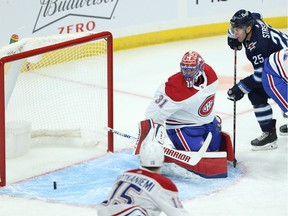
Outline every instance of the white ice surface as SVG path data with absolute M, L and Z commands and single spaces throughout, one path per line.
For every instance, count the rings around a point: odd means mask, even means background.
M 189 50 L 194 50 L 199 52 L 208 64 L 212 66 L 218 74 L 220 79 L 219 91 L 216 97 L 215 111 L 223 118 L 223 130 L 233 135 L 233 103 L 225 98 L 227 89 L 233 85 L 234 63 L 234 52 L 227 47 L 225 35 L 217 37 L 171 43 L 117 52 L 114 55 L 114 73 L 115 129 L 134 135 L 138 132 L 137 123 L 144 118 L 145 109 L 159 84 L 165 81 L 167 77 L 179 70 L 179 63 L 183 54 Z M 228 216 L 287 216 L 288 190 L 287 165 L 288 149 L 287 137 L 278 136 L 278 149 L 267 151 L 254 152 L 250 150 L 250 141 L 259 136 L 261 132 L 248 99 L 246 97 L 237 103 L 236 157 L 239 164 L 245 168 L 245 175 L 230 187 L 205 195 L 200 196 L 191 200 L 183 200 L 184 207 L 188 209 L 193 216 L 207 216 L 211 215 Z M 28 178 L 51 167 L 56 169 L 70 163 L 86 160 L 104 154 L 105 149 L 100 147 L 92 147 L 80 149 L 62 147 L 36 146 L 31 148 L 28 154 L 18 158 L 7 160 L 7 169 L 8 181 L 14 182 L 24 178 Z M 4 195 L 0 195 L 0 216 L 46 216 L 50 215 L 61 216 L 97 216 L 96 208 L 67 205 Z M 237 53 L 237 78 L 243 78 L 251 73 L 251 67 L 243 51 Z M 274 116 L 277 120 L 277 128 L 288 121 L 282 117 L 279 107 L 271 100 Z M 116 150 L 131 146 L 132 142 L 124 138 L 115 135 Z

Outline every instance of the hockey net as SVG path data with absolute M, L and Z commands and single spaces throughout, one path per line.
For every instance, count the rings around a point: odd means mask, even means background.
M 37 38 L 21 39 L 17 42 L 0 48 L 0 71 L 1 75 L 0 84 L 1 88 L 0 97 L 1 106 L 0 117 L 0 180 L 0 186 L 6 186 L 6 158 L 5 151 L 6 147 L 5 126 L 11 122 L 24 121 L 31 123 L 31 143 L 44 142 L 60 142 L 78 146 L 107 145 L 107 150 L 113 152 L 113 134 L 104 130 L 104 126 L 113 127 L 113 73 L 112 36 L 110 32 L 103 32 L 99 33 L 83 33 L 64 35 L 59 35 Z

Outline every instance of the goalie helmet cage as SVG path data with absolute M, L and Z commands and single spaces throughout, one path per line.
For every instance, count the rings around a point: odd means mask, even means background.
M 25 74 L 29 76 L 38 76 L 34 82 L 38 88 L 42 88 L 41 78 L 53 80 L 51 86 L 49 83 L 49 89 L 45 88 L 45 94 L 47 93 L 57 104 L 57 111 L 61 108 L 58 104 L 58 93 L 64 92 L 64 98 L 69 97 L 66 89 L 61 87 L 66 85 L 70 85 L 74 84 L 72 96 L 70 98 L 76 97 L 78 89 L 77 85 L 82 87 L 82 89 L 92 89 L 94 95 L 96 91 L 106 95 L 102 98 L 98 98 L 88 101 L 99 101 L 100 107 L 104 104 L 105 110 L 97 109 L 97 107 L 89 107 L 88 110 L 93 113 L 99 112 L 100 117 L 103 125 L 97 125 L 98 130 L 102 132 L 101 136 L 105 137 L 103 142 L 107 143 L 107 151 L 114 152 L 113 133 L 104 130 L 104 125 L 113 128 L 113 35 L 109 32 L 101 32 L 99 33 L 93 33 L 77 34 L 73 37 L 69 36 L 63 38 L 56 42 L 47 43 L 49 36 L 44 38 L 40 38 L 40 42 L 35 46 L 31 45 L 37 38 L 30 38 L 26 44 L 33 48 L 28 50 L 20 46 L 20 42 L 25 39 L 20 40 L 16 43 L 8 45 L 3 48 L 10 47 L 19 46 L 15 49 L 8 52 L 4 55 L 0 53 L 0 119 L 0 187 L 6 186 L 6 149 L 5 126 L 8 120 L 7 115 L 7 109 L 8 111 L 16 93 L 17 96 L 17 87 L 20 77 Z M 7 95 L 7 86 L 5 86 L 7 71 L 12 71 L 12 64 L 16 65 L 21 60 L 20 72 L 16 72 L 17 80 L 13 85 L 13 93 L 10 100 Z M 36 105 L 39 110 L 30 115 L 31 118 L 39 114 L 44 119 L 45 123 L 50 120 L 51 116 L 45 117 L 45 111 L 51 109 L 51 105 L 41 107 Z M 37 90 L 25 92 L 19 95 L 16 101 L 23 100 L 23 95 L 29 95 L 27 107 L 36 101 L 38 102 L 39 98 L 33 98 L 33 92 L 42 91 L 38 89 Z M 96 55 L 97 58 L 101 58 L 105 63 L 101 63 L 101 66 L 105 72 L 101 72 L 102 78 L 97 77 L 99 74 L 97 70 L 98 62 L 95 68 L 95 62 L 91 55 Z M 41 128 L 35 136 L 44 133 L 44 136 L 51 136 L 51 134 L 45 135 L 45 131 L 53 130 L 58 137 L 57 130 L 64 129 L 59 126 L 54 127 L 49 125 L 49 130 Z M 90 77 L 83 78 L 83 73 L 82 69 L 89 67 L 93 69 L 95 77 Z M 79 113 L 73 113 L 71 117 L 87 114 L 86 119 L 88 121 L 92 118 L 87 112 L 87 105 L 85 101 L 85 109 Z M 89 142 L 95 135 L 93 130 L 88 131 L 88 137 L 84 138 Z M 74 109 L 75 105 L 68 104 L 62 114 L 66 114 L 68 109 Z M 56 65 L 63 65 L 59 68 L 52 70 L 45 71 L 46 67 L 53 67 Z M 101 46 L 96 53 L 91 54 L 91 47 Z M 75 80 L 75 75 L 73 71 L 75 68 L 80 71 L 80 76 Z M 63 71 L 63 67 L 68 67 L 65 76 L 56 76 Z M 63 122 L 67 121 L 69 125 L 74 124 L 70 122 L 70 117 L 65 116 L 62 120 Z M 90 94 L 85 92 L 84 95 L 79 93 L 80 99 L 85 98 Z M 28 76 L 29 83 L 26 76 L 26 87 L 32 85 Z M 48 95 L 42 95 L 41 101 L 46 101 Z M 42 64 L 36 69 L 41 71 L 35 73 L 34 68 L 38 64 Z M 84 103 L 77 98 L 72 102 L 76 103 Z M 76 50 L 81 50 L 81 53 L 75 57 Z M 34 123 L 32 120 L 32 127 L 31 138 L 33 135 Z M 52 56 L 55 60 L 46 60 L 44 59 Z M 18 117 L 14 111 L 12 119 Z M 24 116 L 24 120 L 30 121 L 29 117 Z M 72 61 L 79 64 L 70 66 Z M 21 104 L 19 110 L 26 109 Z M 99 83 L 92 83 L 93 78 Z M 9 100 L 9 106 L 6 105 L 6 100 Z M 60 91 L 55 86 L 61 86 Z M 61 37 L 64 35 L 58 35 L 54 37 Z M 83 64 L 83 59 L 88 61 Z M 30 113 L 25 110 L 20 112 Z M 90 121 L 88 126 L 91 127 Z M 4 51 L 1 47 L 0 51 Z M 20 91 L 24 91 L 22 88 Z M 92 138 L 90 137 L 92 132 Z

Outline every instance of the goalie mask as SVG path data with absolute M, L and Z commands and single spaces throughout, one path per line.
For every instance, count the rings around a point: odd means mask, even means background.
M 162 147 L 159 143 L 155 141 L 150 141 L 152 142 L 147 142 L 143 143 L 140 149 L 140 163 L 142 167 L 160 167 L 163 165 L 164 161 L 164 151 Z
M 204 66 L 205 62 L 203 59 L 197 52 L 193 51 L 190 51 L 185 53 L 180 64 L 181 71 L 183 75 L 185 80 L 186 80 L 186 84 L 188 88 L 192 88 L 194 84 L 203 73 L 204 71 Z

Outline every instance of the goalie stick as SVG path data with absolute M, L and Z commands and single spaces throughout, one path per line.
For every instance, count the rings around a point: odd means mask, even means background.
M 169 158 L 175 163 L 181 166 L 183 166 L 183 164 L 194 166 L 200 161 L 207 150 L 212 138 L 212 134 L 209 131 L 208 135 L 201 148 L 198 152 L 187 151 L 183 151 L 170 148 L 163 145 L 162 146 L 164 150 L 164 155 Z M 128 134 L 123 133 L 112 128 L 107 127 L 103 128 L 108 131 L 126 138 L 130 139 L 137 140 L 137 138 Z

